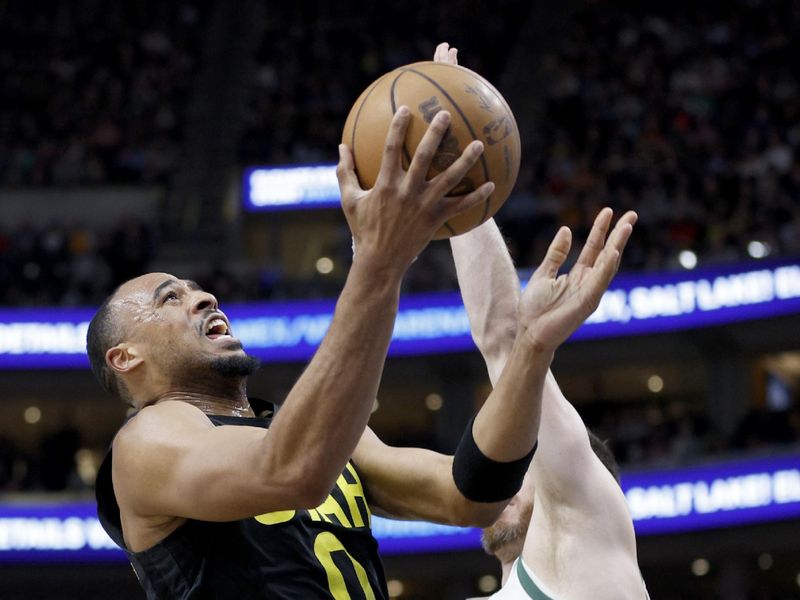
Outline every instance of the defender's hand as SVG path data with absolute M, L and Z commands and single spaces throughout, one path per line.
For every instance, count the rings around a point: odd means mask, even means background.
M 437 113 L 418 146 L 407 172 L 402 168 L 402 150 L 411 115 L 407 107 L 401 106 L 394 116 L 386 139 L 381 166 L 375 185 L 371 190 L 362 190 L 354 169 L 354 161 L 350 149 L 344 144 L 339 146 L 340 158 L 337 170 L 343 209 L 358 251 L 353 260 L 369 261 L 379 268 L 405 269 L 430 241 L 435 233 L 446 221 L 463 211 L 484 202 L 494 190 L 494 184 L 489 181 L 467 195 L 444 197 L 447 193 L 461 181 L 483 152 L 483 142 L 473 141 L 452 165 L 429 181 L 425 180 L 434 155 L 450 124 L 450 114 L 444 110 Z
M 458 61 L 457 57 L 458 51 L 456 47 L 450 48 L 448 42 L 444 42 L 437 45 L 433 58 L 434 62 L 440 62 L 458 65 Z
M 605 208 L 598 215 L 578 260 L 568 274 L 557 276 L 559 269 L 567 258 L 571 245 L 571 231 L 564 226 L 559 230 L 549 248 L 544 260 L 532 276 L 521 298 L 519 306 L 519 334 L 527 336 L 527 341 L 540 350 L 551 352 L 571 335 L 596 309 L 603 294 L 607 289 L 619 266 L 621 256 L 638 215 L 631 211 L 622 216 L 609 237 L 605 240 L 613 215 L 611 208 Z

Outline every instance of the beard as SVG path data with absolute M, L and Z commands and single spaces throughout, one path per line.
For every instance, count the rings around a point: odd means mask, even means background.
M 221 357 L 216 357 L 212 359 L 209 366 L 215 373 L 226 378 L 236 378 L 247 377 L 257 370 L 260 366 L 260 360 L 255 357 L 245 354 L 236 355 Z
M 521 555 L 532 515 L 533 503 L 528 503 L 520 509 L 518 518 L 513 522 L 509 523 L 500 521 L 483 530 L 481 540 L 484 549 L 488 554 L 493 555 L 503 561 L 512 560 Z

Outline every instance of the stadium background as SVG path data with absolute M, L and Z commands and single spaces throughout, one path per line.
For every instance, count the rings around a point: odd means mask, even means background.
M 0 3 L 0 306 L 4 309 L 94 307 L 117 283 L 146 270 L 164 270 L 197 280 L 223 302 L 296 302 L 336 297 L 349 263 L 349 233 L 337 209 L 247 213 L 242 204 L 242 176 L 248 167 L 332 163 L 348 106 L 368 83 L 390 68 L 430 57 L 438 40 L 459 47 L 461 63 L 483 74 L 505 94 L 519 121 L 524 147 L 522 170 L 514 195 L 497 216 L 523 278 L 537 262 L 557 225 L 568 224 L 582 237 L 599 206 L 638 210 L 641 217 L 621 270 L 631 278 L 686 277 L 703 269 L 751 270 L 798 264 L 800 253 L 800 93 L 797 67 L 800 3 L 787 1 L 733 0 L 725 2 L 408 2 L 387 6 L 357 1 L 289 3 L 209 0 L 123 3 L 77 0 L 48 5 L 9 0 Z M 626 473 L 783 457 L 800 464 L 800 311 L 768 313 L 757 317 L 632 336 L 618 334 L 569 343 L 555 359 L 556 376 L 589 425 L 610 442 Z M 18 506 L 53 506 L 91 497 L 94 472 L 126 409 L 102 394 L 86 368 L 22 368 L 2 361 L 0 416 L 0 521 Z M 800 599 L 800 520 L 763 518 L 696 530 L 681 528 L 639 538 L 640 563 L 653 598 Z M 475 351 L 390 358 L 372 424 L 387 442 L 452 450 L 469 415 L 487 394 L 486 376 Z M 0 598 L 141 598 L 133 573 L 124 562 L 49 561 L 45 552 L 20 559 L 0 549 Z M 476 550 L 411 552 L 385 557 L 394 597 L 406 599 L 460 598 L 491 591 L 499 572 L 493 560 Z M 409 295 L 456 290 L 448 244 L 434 243 L 411 269 L 403 290 Z M 302 368 L 302 360 L 267 363 L 252 381 L 251 394 L 280 400 Z

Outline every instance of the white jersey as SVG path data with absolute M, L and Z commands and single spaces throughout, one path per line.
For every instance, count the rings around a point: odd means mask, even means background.
M 500 590 L 485 600 L 555 600 L 555 596 L 547 587 L 524 562 L 520 556 L 513 564 L 507 582 Z M 649 600 L 649 596 L 643 581 L 644 600 Z
M 497 592 L 484 600 L 555 600 L 555 597 L 548 589 L 524 563 L 519 557 L 512 566 L 508 579 L 503 587 Z

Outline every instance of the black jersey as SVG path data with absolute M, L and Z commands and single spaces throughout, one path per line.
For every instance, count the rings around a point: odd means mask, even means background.
M 98 473 L 96 488 L 99 519 L 111 538 L 126 552 L 140 582 L 150 600 L 207 600 L 281 599 L 386 600 L 388 595 L 382 566 L 370 527 L 371 515 L 357 471 L 352 463 L 348 463 L 325 502 L 315 509 L 278 511 L 232 522 L 207 522 L 190 520 L 153 547 L 141 552 L 130 552 L 124 546 L 119 511 L 111 479 L 111 450 Z M 215 425 L 269 426 L 270 419 L 208 416 Z

